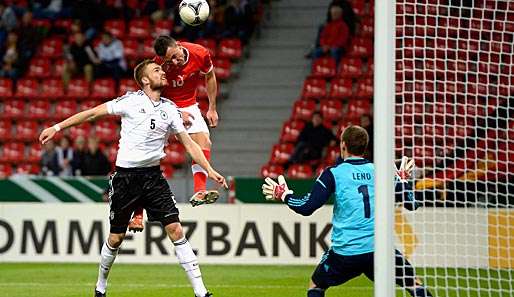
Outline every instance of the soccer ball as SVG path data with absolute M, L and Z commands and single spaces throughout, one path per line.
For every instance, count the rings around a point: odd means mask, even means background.
M 179 6 L 179 14 L 182 21 L 191 26 L 196 26 L 201 24 L 208 18 L 210 10 L 208 4 L 206 0 L 182 0 Z

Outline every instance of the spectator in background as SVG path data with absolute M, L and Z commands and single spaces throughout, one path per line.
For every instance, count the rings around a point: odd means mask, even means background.
M 34 14 L 37 19 L 49 19 L 54 20 L 58 18 L 67 18 L 71 16 L 71 6 L 72 0 L 37 0 L 33 2 L 33 10 Z
M 44 33 L 35 26 L 33 24 L 33 14 L 29 11 L 25 11 L 22 16 L 21 21 L 16 31 L 19 37 L 19 41 L 20 55 L 21 59 L 25 61 L 29 61 L 34 54 L 38 46 L 44 37 Z
M 81 176 L 84 164 L 84 161 L 86 153 L 87 153 L 86 142 L 85 138 L 82 136 L 78 136 L 75 140 L 73 156 L 71 163 L 73 175 L 77 176 Z
M 242 42 L 246 44 L 250 37 L 253 32 L 253 14 L 249 5 L 247 1 L 237 0 L 230 0 L 229 3 L 225 9 L 224 14 L 225 26 L 224 30 L 223 37 L 233 37 L 241 39 Z
M 350 35 L 349 29 L 343 18 L 343 9 L 338 4 L 332 4 L 330 7 L 329 18 L 321 30 L 319 37 L 319 45 L 314 52 L 314 58 L 318 58 L 327 55 L 332 56 L 337 62 L 341 59 L 342 54 L 348 43 Z
M 17 25 L 18 21 L 14 10 L 12 7 L 5 4 L 4 1 L 0 1 L 0 28 L 1 30 L 5 30 L 5 32 L 9 32 L 15 29 Z
M 88 140 L 88 150 L 84 156 L 84 162 L 82 166 L 82 176 L 106 176 L 111 170 L 111 165 L 106 156 L 99 148 L 99 143 L 98 139 L 94 137 L 90 137 Z
M 308 123 L 300 133 L 295 149 L 289 161 L 285 166 L 287 168 L 290 164 L 301 163 L 305 161 L 311 161 L 320 159 L 325 147 L 330 144 L 335 146 L 336 138 L 331 129 L 329 129 L 323 125 L 323 118 L 319 112 L 314 112 L 311 123 Z
M 59 175 L 59 166 L 54 141 L 50 141 L 43 145 L 43 151 L 40 162 L 41 170 L 42 175 L 47 176 L 55 176 Z
M 95 72 L 96 71 L 98 77 L 106 76 L 110 76 L 117 80 L 119 80 L 126 71 L 127 69 L 127 64 L 125 60 L 124 54 L 123 45 L 121 41 L 117 39 L 108 32 L 104 32 L 102 35 L 102 41 L 96 48 L 96 52 L 98 57 L 93 60 L 96 66 Z
M 60 141 L 60 145 L 56 148 L 57 158 L 60 169 L 60 176 L 69 176 L 73 175 L 72 162 L 74 153 L 72 148 L 70 146 L 70 142 L 69 138 L 65 136 Z
M 93 74 L 94 70 L 93 65 L 94 61 L 97 59 L 93 50 L 88 41 L 87 42 L 83 33 L 82 32 L 78 32 L 73 35 L 73 41 L 70 46 L 66 47 L 65 52 L 65 61 L 63 75 L 63 81 L 65 86 L 67 86 L 72 76 L 79 74 L 83 74 L 86 80 L 90 83 L 93 79 Z
M 371 116 L 365 114 L 361 116 L 360 122 L 360 126 L 364 128 L 365 129 L 369 136 L 369 140 L 367 149 L 367 153 L 365 154 L 366 158 L 367 159 L 372 162 L 373 162 L 373 125 L 372 121 Z
M 14 32 L 9 32 L 7 36 L 7 40 L 5 46 L 2 50 L 2 58 L 0 72 L 0 77 L 6 77 L 16 79 L 20 73 L 20 69 L 21 65 L 20 61 L 20 56 L 18 50 L 18 35 Z

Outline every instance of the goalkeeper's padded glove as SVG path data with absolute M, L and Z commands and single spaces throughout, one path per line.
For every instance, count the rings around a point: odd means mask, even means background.
M 269 177 L 265 178 L 265 182 L 262 186 L 262 192 L 267 200 L 275 200 L 284 201 L 286 196 L 289 194 L 293 194 L 293 191 L 288 188 L 287 184 L 283 175 L 278 176 L 278 183 L 273 180 L 273 179 Z
M 400 168 L 396 168 L 396 164 L 395 167 L 395 174 L 399 181 L 403 183 L 408 182 L 412 174 L 415 164 L 414 160 L 405 156 L 403 156 L 401 160 Z

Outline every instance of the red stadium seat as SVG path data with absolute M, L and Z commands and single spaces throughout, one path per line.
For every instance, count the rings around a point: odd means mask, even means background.
M 118 146 L 114 144 L 112 145 L 108 145 L 105 150 L 109 161 L 112 163 L 114 163 L 116 160 L 118 150 Z
M 85 100 L 87 101 L 83 101 L 79 106 L 79 111 L 82 111 L 93 108 L 101 104 L 103 102 L 99 100 Z
M 273 146 L 270 161 L 270 163 L 274 164 L 278 164 L 281 165 L 286 163 L 290 158 L 294 150 L 294 145 L 290 143 L 280 143 L 282 144 L 277 144 Z
M 33 98 L 39 95 L 39 84 L 37 80 L 35 79 L 31 79 L 25 78 L 27 79 L 21 79 L 17 81 L 16 88 L 15 97 L 22 98 Z
M 283 142 L 289 142 L 294 143 L 297 141 L 298 137 L 305 126 L 305 122 L 304 122 L 300 120 L 291 120 L 285 123 L 284 124 L 281 133 L 280 141 Z
M 363 115 L 369 115 L 371 112 L 371 105 L 369 101 L 367 100 L 354 100 L 349 102 L 348 106 L 348 110 L 346 116 L 345 115 L 346 120 L 350 120 L 355 121 L 355 123 L 361 122 L 360 121 L 360 117 Z
M 327 93 L 326 86 L 326 81 L 322 79 L 314 78 L 308 78 L 304 81 L 302 93 L 302 97 L 305 99 L 320 99 L 326 97 Z
M 62 56 L 63 54 L 63 42 L 61 38 L 55 37 L 51 37 L 43 40 L 38 52 L 38 55 L 42 57 L 49 58 L 58 58 Z
M 50 60 L 46 58 L 33 58 L 31 62 L 26 76 L 30 78 L 43 78 L 48 76 L 51 71 L 50 72 L 51 67 Z
M 219 57 L 224 58 L 228 58 L 233 60 L 241 58 L 242 54 L 242 45 L 240 40 L 235 38 L 233 39 L 222 39 L 219 44 L 218 50 L 217 52 Z
M 125 36 L 126 29 L 124 20 L 120 19 L 110 19 L 112 20 L 107 20 L 104 25 L 104 29 L 108 32 L 109 32 L 115 37 L 119 39 L 123 39 Z
M 12 175 L 12 168 L 10 164 L 0 164 L 0 178 L 6 178 Z
M 311 166 L 306 164 L 294 164 L 289 167 L 287 171 L 287 175 L 289 178 L 296 179 L 305 179 L 312 178 L 313 174 L 313 172 Z
M 366 38 L 354 38 L 352 41 L 349 51 L 348 55 L 351 57 L 369 57 L 373 56 L 373 43 L 372 39 Z
M 70 137 L 71 139 L 75 139 L 80 136 L 82 136 L 86 138 L 91 134 L 91 129 L 92 125 L 88 122 L 73 127 L 71 127 L 69 131 L 70 131 Z
M 163 160 L 163 163 L 170 164 L 174 166 L 180 166 L 186 163 L 186 152 L 184 147 L 182 144 L 173 142 L 169 144 L 165 147 L 164 151 L 166 155 Z
M 293 108 L 292 118 L 295 119 L 307 121 L 311 120 L 312 116 L 316 109 L 316 103 L 314 100 L 304 99 L 300 99 L 295 102 Z
M 347 98 L 351 96 L 353 92 L 353 84 L 351 79 L 343 78 L 335 78 L 331 80 L 330 87 L 330 91 L 328 96 L 329 98 L 338 99 L 343 99 Z
M 35 163 L 39 163 L 40 162 L 43 151 L 40 143 L 36 142 L 37 143 L 32 143 L 28 148 L 28 153 L 26 161 L 29 162 Z
M 39 174 L 41 169 L 38 165 L 31 163 L 21 163 L 23 164 L 18 164 L 16 167 L 16 174 L 31 175 L 35 175 Z
M 223 80 L 227 80 L 231 75 L 231 70 L 232 64 L 230 60 L 228 59 L 216 59 L 213 61 L 214 69 L 217 78 L 223 81 Z
M 148 38 L 144 40 L 141 51 L 141 57 L 146 58 L 151 58 L 156 55 L 155 54 L 153 46 L 154 41 L 152 38 Z
M 0 142 L 4 142 L 12 138 L 13 135 L 12 130 L 12 122 L 9 120 L 3 119 L 1 120 L 0 121 Z
M 45 30 L 49 30 L 52 26 L 50 20 L 46 19 L 34 19 L 31 21 L 31 25 L 38 28 L 44 28 Z
M 124 56 L 128 59 L 130 60 L 137 59 L 141 57 L 140 50 L 140 44 L 137 40 L 133 39 L 125 39 L 121 42 L 123 43 L 124 52 Z
M 117 128 L 118 130 L 118 126 L 114 121 L 102 120 L 104 121 L 100 121 L 95 124 L 95 134 L 99 139 L 102 142 L 114 142 L 118 139 Z
M 103 79 L 98 79 L 94 81 L 92 88 L 91 98 L 111 99 L 117 97 L 117 92 L 115 80 L 107 78 L 101 78 Z
M 2 113 L 3 118 L 14 118 L 18 119 L 24 117 L 25 115 L 25 105 L 24 101 L 20 100 L 9 100 L 4 103 L 4 107 L 3 114 Z
M 24 160 L 25 159 L 24 155 L 25 147 L 23 143 L 15 142 L 9 142 L 11 143 L 6 143 L 3 145 L 2 152 L 1 160 L 5 162 L 20 162 Z
M 353 0 L 349 2 L 351 2 L 351 6 L 353 11 L 357 16 L 362 17 L 365 19 L 364 17 L 367 15 L 366 4 L 366 2 L 364 1 L 357 0 Z M 372 6 L 371 4 L 370 6 Z
M 35 100 L 37 101 L 33 101 L 28 104 L 28 115 L 29 113 L 31 119 L 41 120 L 48 119 L 51 117 L 51 105 L 49 101 L 45 100 Z
M 63 101 L 58 101 L 55 106 L 55 111 L 53 115 L 54 119 L 59 120 L 65 119 L 66 118 L 76 113 L 77 113 L 77 104 L 75 100 L 65 100 Z
M 322 57 L 313 61 L 311 72 L 311 76 L 319 78 L 331 78 L 336 75 L 336 62 L 334 58 L 330 57 Z
M 126 92 L 131 91 L 135 91 L 139 90 L 139 86 L 137 84 L 134 80 L 135 79 L 121 79 L 119 85 L 119 91 L 118 93 L 120 96 L 125 94 Z
M 53 27 L 64 31 L 69 32 L 73 23 L 73 20 L 71 19 L 56 19 L 54 22 Z
M 167 179 L 171 179 L 173 177 L 174 171 L 173 167 L 165 165 L 161 165 L 161 167 L 162 175 Z
M 268 177 L 276 179 L 279 175 L 283 175 L 284 173 L 285 172 L 283 167 L 279 165 L 271 164 L 265 164 L 261 169 L 261 176 L 264 177 Z
M 362 18 L 360 22 L 360 29 L 358 33 L 358 36 L 368 38 L 373 38 L 374 36 L 374 22 L 373 18 Z M 363 1 L 358 1 L 361 2 Z
M 331 166 L 331 165 L 335 165 L 335 164 L 337 160 L 340 156 L 340 150 L 339 146 L 331 146 L 327 148 L 326 154 L 323 162 Z
M 142 39 L 151 36 L 150 24 L 148 19 L 144 18 L 140 19 L 134 19 L 129 22 L 128 36 L 132 38 L 138 38 Z
M 330 99 L 326 100 L 322 100 L 320 103 L 320 111 L 322 116 L 324 120 L 332 122 L 334 121 L 338 121 L 342 118 L 343 112 L 343 105 L 341 101 L 334 99 Z
M 88 82 L 84 79 L 72 79 L 68 85 L 68 89 L 66 93 L 66 97 L 72 99 L 83 99 L 89 97 L 90 94 Z
M 357 78 L 362 76 L 363 72 L 362 68 L 363 68 L 362 60 L 358 58 L 344 58 L 340 61 L 338 71 L 338 76 L 344 78 Z
M 65 60 L 63 59 L 55 59 L 53 63 L 53 68 L 50 73 L 50 77 L 61 78 L 64 72 L 64 68 Z
M 365 78 L 367 79 L 362 79 L 356 82 L 356 87 L 354 96 L 360 98 L 371 98 L 373 95 L 373 79 L 371 78 Z
M 64 97 L 64 85 L 62 81 L 62 79 L 54 78 L 56 79 L 51 79 L 43 80 L 41 84 L 41 91 L 39 96 L 36 97 L 51 99 L 51 100 L 60 99 Z
M 170 35 L 171 31 L 172 33 L 173 25 L 173 21 L 168 19 L 164 19 L 166 20 L 160 20 L 155 22 L 154 31 L 153 29 L 154 33 L 155 36 L 166 35 Z
M 217 44 L 215 39 L 199 38 L 194 42 L 200 45 L 201 45 L 209 50 L 211 57 L 215 57 L 216 55 L 216 50 Z
M 39 136 L 39 128 L 37 122 L 33 121 L 20 121 L 16 126 L 16 132 L 14 135 L 15 139 L 21 141 L 36 141 L 38 136 Z
M 11 97 L 12 97 L 13 93 L 13 83 L 11 79 L 4 78 L 0 78 L 0 98 Z

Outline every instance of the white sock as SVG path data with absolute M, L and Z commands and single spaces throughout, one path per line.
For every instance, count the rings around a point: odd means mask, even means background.
M 105 293 L 107 285 L 107 281 L 108 275 L 116 257 L 118 253 L 119 248 L 117 249 L 110 247 L 106 241 L 102 246 L 101 253 L 101 260 L 99 265 L 99 269 L 98 278 L 96 285 L 96 290 L 102 293 Z
M 196 296 L 201 297 L 205 296 L 207 292 L 201 276 L 201 272 L 198 263 L 197 258 L 193 251 L 191 245 L 185 237 L 181 239 L 173 242 L 175 249 L 177 257 L 181 265 L 184 269 L 187 274 Z

